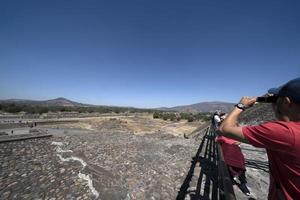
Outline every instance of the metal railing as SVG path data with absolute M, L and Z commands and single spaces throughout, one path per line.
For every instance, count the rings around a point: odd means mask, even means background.
M 196 140 L 201 140 L 199 147 L 196 154 L 192 159 L 190 169 L 178 193 L 177 200 L 184 200 L 188 193 L 192 199 L 215 200 L 237 200 L 234 191 L 233 186 L 226 163 L 225 164 L 223 153 L 220 144 L 215 141 L 216 134 L 214 130 L 211 125 L 206 127 L 194 134 L 191 135 L 187 138 L 192 138 Z M 192 187 L 191 182 L 192 178 L 199 173 L 195 174 L 196 167 L 200 165 L 201 169 L 196 186 Z M 191 190 L 188 188 L 194 188 Z
M 197 140 L 202 138 L 201 142 L 196 153 L 192 158 L 190 168 L 183 183 L 182 184 L 178 193 L 176 200 L 185 200 L 187 195 L 189 195 L 191 199 L 201 199 L 205 200 L 212 199 L 218 199 L 218 183 L 216 158 L 212 152 L 215 152 L 215 147 L 212 142 L 209 130 L 209 126 L 208 126 L 198 131 L 198 133 L 191 136 L 190 138 Z
M 220 144 L 216 142 L 217 149 L 217 153 L 218 167 L 218 175 L 219 193 L 219 197 L 220 199 L 231 200 L 236 200 L 236 197 L 234 192 L 232 180 L 227 166 L 225 162 L 222 149 Z M 210 132 L 214 139 L 217 135 L 212 125 L 210 127 Z

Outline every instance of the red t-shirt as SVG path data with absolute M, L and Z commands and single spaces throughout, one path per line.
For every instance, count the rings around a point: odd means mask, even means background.
M 266 148 L 270 165 L 272 175 L 270 177 L 269 199 L 275 200 L 278 199 L 276 181 L 284 193 L 286 200 L 300 199 L 300 122 L 291 122 L 277 121 L 266 123 L 256 126 L 247 126 L 242 129 L 244 137 L 255 147 Z

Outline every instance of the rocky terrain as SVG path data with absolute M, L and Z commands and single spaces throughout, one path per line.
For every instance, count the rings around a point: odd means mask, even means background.
M 212 135 L 206 135 L 204 129 L 196 129 L 202 125 L 180 123 L 168 122 L 161 120 L 152 120 L 146 116 L 132 116 L 128 117 L 96 119 L 67 124 L 54 124 L 37 127 L 54 136 L 49 138 L 0 143 L 0 199 L 134 199 L 217 199 L 219 194 L 216 149 Z M 267 159 L 265 151 L 254 148 L 249 145 L 241 145 L 242 150 L 246 157 L 248 185 L 251 191 L 251 197 L 245 196 L 235 184 L 234 188 L 237 199 L 266 199 L 268 187 L 268 174 Z M 263 112 L 266 117 L 266 112 L 254 107 L 248 111 L 249 115 L 245 112 L 244 123 L 254 124 L 266 119 L 253 117 Z M 14 130 L 14 135 L 28 133 L 31 128 L 23 128 Z M 183 133 L 193 132 L 193 137 L 184 140 Z
M 267 103 L 258 103 L 244 112 L 243 112 L 240 118 L 240 123 L 245 124 L 253 124 L 253 125 L 269 121 L 275 120 L 275 116 L 272 110 L 272 105 Z
M 50 139 L 39 139 L 16 142 L 0 143 L 1 155 L 1 172 L 0 199 L 112 199 L 175 199 L 182 182 L 190 163 L 190 160 L 196 150 L 198 145 L 196 141 L 191 141 L 169 135 L 157 135 L 137 136 L 133 134 L 121 133 L 99 133 L 82 131 L 48 130 L 55 136 Z

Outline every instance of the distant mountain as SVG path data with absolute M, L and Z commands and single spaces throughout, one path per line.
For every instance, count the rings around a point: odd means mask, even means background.
M 217 110 L 221 110 L 221 112 L 227 112 L 231 111 L 233 107 L 236 104 L 232 103 L 224 102 L 219 102 L 215 101 L 213 102 L 205 102 L 188 105 L 179 106 L 168 108 L 162 107 L 164 108 L 157 108 L 160 110 L 170 111 L 187 112 L 193 112 L 191 113 L 200 112 L 214 112 Z
M 196 112 L 215 112 L 216 110 L 220 110 L 223 112 L 230 112 L 235 104 L 226 102 L 220 102 L 214 101 L 216 102 L 205 102 L 188 105 L 172 107 L 169 108 L 165 107 L 157 108 L 156 110 L 168 111 L 189 112 L 195 113 Z M 271 104 L 265 103 L 259 103 L 248 109 L 244 112 L 242 114 L 239 121 L 244 124 L 256 124 L 268 121 L 274 120 L 275 118 L 272 108 Z M 118 108 L 115 106 L 102 106 L 87 104 L 80 103 L 64 98 L 60 97 L 55 99 L 40 101 L 34 100 L 16 99 L 0 100 L 0 103 L 8 104 L 12 103 L 21 105 L 42 106 L 53 106 L 76 107 L 111 107 Z M 135 109 L 132 106 L 131 109 Z
M 198 103 L 190 105 L 179 106 L 168 108 L 167 107 L 157 108 L 159 110 L 168 111 L 189 112 L 195 113 L 196 112 L 215 112 L 216 110 L 220 110 L 223 112 L 228 112 L 232 109 L 234 105 L 233 103 L 221 102 L 201 102 L 203 103 Z M 54 106 L 75 107 L 98 107 L 98 105 L 85 104 L 76 102 L 62 97 L 57 98 L 49 100 L 44 100 L 40 101 L 34 100 L 16 99 L 0 100 L 0 103 L 11 103 L 24 105 L 39 106 Z M 100 106 L 103 107 L 118 107 L 116 106 Z
M 59 97 L 61 98 L 51 99 L 53 100 L 48 100 L 44 101 L 44 104 L 47 106 L 63 106 L 68 107 L 81 106 L 85 106 L 85 104 L 80 103 L 73 101 L 69 100 L 65 98 Z
M 55 99 L 41 101 L 33 100 L 16 99 L 0 100 L 0 103 L 11 103 L 27 105 L 42 106 L 57 106 L 72 107 L 79 106 L 83 107 L 94 106 L 92 105 L 79 103 L 74 101 L 69 100 L 65 98 L 60 97 Z

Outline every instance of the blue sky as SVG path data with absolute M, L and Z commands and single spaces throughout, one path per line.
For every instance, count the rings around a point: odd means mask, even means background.
M 293 78 L 300 76 L 300 1 L 230 0 L 223 1 L 205 0 L 166 1 L 162 0 L 106 0 L 84 0 L 18 1 L 0 1 L 0 99 L 14 98 L 44 100 L 59 97 L 65 97 L 79 102 L 106 105 L 145 107 L 175 106 L 208 101 L 216 101 L 237 102 L 243 95 L 254 96 L 263 94 L 271 87 L 277 86 Z

